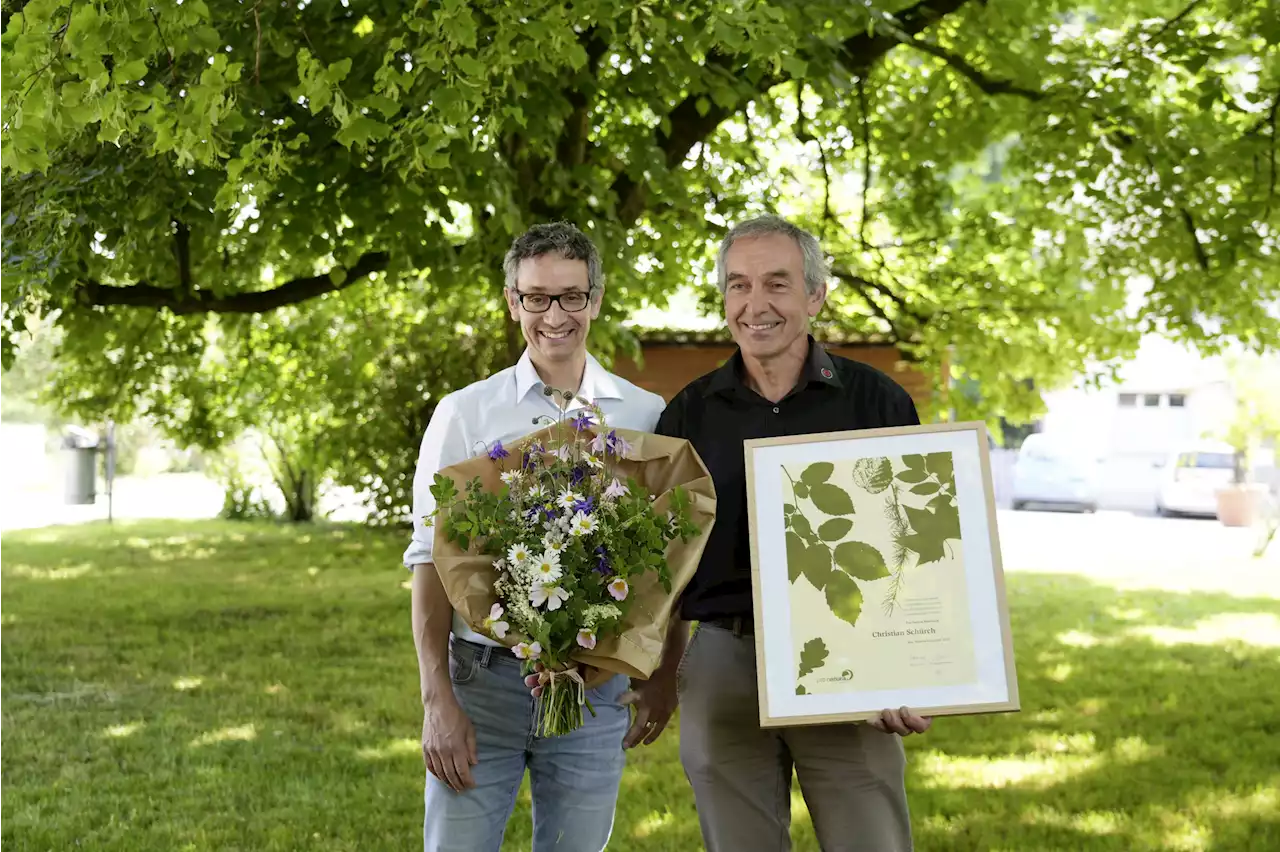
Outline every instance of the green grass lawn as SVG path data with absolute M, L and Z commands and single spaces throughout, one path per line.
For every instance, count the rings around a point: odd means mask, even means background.
M 422 766 L 418 743 L 421 721 L 400 536 L 347 527 L 286 528 L 218 522 L 149 522 L 7 533 L 3 547 L 3 845 L 6 850 L 380 850 L 420 848 Z M 1024 710 L 1014 715 L 941 719 L 927 736 L 910 738 L 909 789 L 919 850 L 1280 850 L 1280 600 L 1119 590 L 1071 576 L 1010 573 L 1008 582 Z M 701 849 L 692 797 L 679 766 L 674 731 L 650 749 L 630 753 L 612 847 L 624 851 Z M 508 829 L 508 849 L 528 848 L 530 813 L 526 792 Z M 794 832 L 797 850 L 818 848 L 797 791 Z

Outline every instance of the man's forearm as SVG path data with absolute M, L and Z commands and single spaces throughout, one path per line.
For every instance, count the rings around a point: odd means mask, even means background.
M 450 681 L 448 644 L 452 621 L 452 609 L 433 563 L 421 563 L 414 566 L 412 582 L 412 627 L 419 665 L 421 694 L 424 704 L 443 695 L 452 695 L 452 686 Z
M 660 673 L 674 676 L 684 653 L 688 641 L 689 623 L 679 617 L 677 613 L 673 612 L 668 627 L 664 643 L 663 655 L 656 674 Z

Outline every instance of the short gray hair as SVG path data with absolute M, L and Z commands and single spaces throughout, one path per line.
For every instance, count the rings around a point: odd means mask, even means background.
M 776 215 L 762 215 L 735 225 L 722 240 L 718 253 L 717 268 L 717 283 L 722 295 L 727 291 L 727 255 L 732 245 L 739 239 L 776 234 L 782 234 L 793 239 L 801 251 L 803 262 L 803 274 L 806 293 L 812 296 L 828 279 L 828 270 L 826 260 L 816 237 L 803 229 Z
M 514 240 L 503 261 L 506 288 L 513 291 L 517 285 L 517 273 L 521 261 L 548 255 L 554 255 L 570 260 L 579 260 L 586 263 L 588 276 L 589 292 L 601 290 L 604 284 L 601 257 L 596 247 L 589 237 L 571 223 L 563 221 L 536 225 Z

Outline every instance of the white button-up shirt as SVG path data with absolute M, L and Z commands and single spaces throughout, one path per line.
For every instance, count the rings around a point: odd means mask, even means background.
M 544 386 L 526 350 L 516 365 L 443 397 L 435 409 L 422 441 L 413 486 L 413 534 L 403 558 L 407 567 L 431 561 L 434 533 L 422 520 L 436 508 L 430 489 L 437 471 L 488 451 L 495 441 L 510 443 L 546 425 L 544 417 L 559 418 L 560 408 L 543 391 Z M 663 398 L 605 370 L 589 353 L 578 394 L 602 408 L 608 426 L 652 433 L 665 404 Z M 453 635 L 470 641 L 494 646 L 501 644 L 471 630 L 455 611 L 453 618 Z M 576 398 L 567 410 L 583 407 Z

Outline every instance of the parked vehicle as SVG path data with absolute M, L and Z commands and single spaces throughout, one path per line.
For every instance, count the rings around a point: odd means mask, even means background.
M 1232 484 L 1234 465 L 1234 449 L 1228 444 L 1212 441 L 1205 441 L 1192 444 L 1171 455 L 1162 465 L 1163 472 L 1156 502 L 1157 512 L 1163 516 L 1190 515 L 1216 518 L 1218 512 L 1217 491 Z
M 1020 448 L 1014 468 L 1012 505 L 1015 511 L 1034 505 L 1088 512 L 1096 512 L 1098 502 L 1099 458 L 1085 447 L 1040 433 L 1027 436 Z

